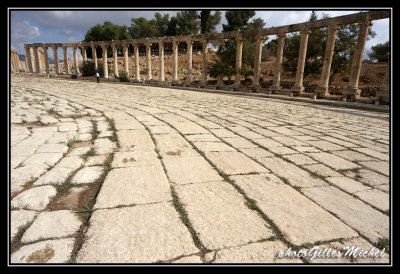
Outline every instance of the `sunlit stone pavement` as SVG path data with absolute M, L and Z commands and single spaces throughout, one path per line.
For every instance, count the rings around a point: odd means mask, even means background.
M 389 114 L 270 99 L 258 99 L 155 87 L 13 76 L 11 80 L 11 157 L 10 161 L 11 263 L 283 263 L 388 263 L 390 209 L 389 200 Z M 278 257 L 280 251 L 317 248 L 341 251 L 347 246 L 355 246 L 365 250 L 385 250 L 382 257 L 353 257 L 348 256 L 311 258 Z

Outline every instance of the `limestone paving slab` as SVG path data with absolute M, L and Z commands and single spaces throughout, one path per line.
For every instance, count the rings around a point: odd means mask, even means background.
M 34 210 L 40 210 L 45 209 L 49 202 L 51 198 L 55 196 L 57 192 L 55 187 L 51 186 L 41 186 L 39 187 L 34 187 L 22 192 L 15 197 L 11 201 L 11 205 L 12 207 L 29 209 Z
M 272 236 L 272 231 L 268 228 L 266 223 L 258 216 L 256 212 L 249 209 L 245 204 L 245 200 L 234 188 L 226 182 L 209 182 L 207 183 L 186 185 L 184 186 L 177 186 L 176 191 L 188 214 L 189 219 L 203 244 L 209 249 L 217 249 L 240 245 L 259 240 Z
M 268 172 L 268 170 L 249 158 L 243 154 L 239 152 L 233 151 L 224 151 L 222 152 L 206 152 L 206 156 L 222 171 L 226 174 L 230 175 L 234 174 L 251 173 L 259 173 Z
M 96 180 L 100 178 L 103 173 L 103 167 L 99 166 L 92 166 L 90 167 L 85 167 L 79 170 L 72 178 L 71 183 L 76 184 L 86 184 L 95 182 Z
M 359 235 L 344 223 L 289 186 L 285 184 L 278 178 L 272 174 L 264 174 L 263 176 L 259 175 L 239 175 L 229 177 L 242 189 L 243 189 L 248 197 L 256 201 L 261 210 L 275 223 L 289 241 L 296 245 L 301 245 L 307 243 L 314 243 L 320 241 L 327 241 L 342 238 L 347 238 Z
M 199 252 L 194 243 L 187 228 L 182 223 L 177 212 L 170 203 L 153 204 L 95 211 L 91 217 L 89 229 L 85 237 L 85 241 L 81 249 L 78 254 L 77 263 L 153 263 L 172 259 L 184 255 L 190 255 Z
M 45 212 L 39 213 L 33 223 L 23 235 L 21 241 L 24 243 L 35 241 L 41 239 L 45 239 L 59 237 L 65 237 L 70 236 L 77 232 L 81 224 L 81 222 L 75 214 L 68 210 L 58 210 L 60 211 Z
M 302 190 L 305 195 L 325 209 L 333 213 L 344 222 L 367 237 L 370 241 L 375 242 L 382 238 L 389 239 L 389 217 L 374 209 L 370 206 L 346 193 L 332 186 L 322 186 L 324 187 L 304 188 Z
M 109 172 L 98 195 L 94 208 L 109 208 L 124 205 L 143 204 L 167 201 L 172 200 L 169 184 L 160 163 L 156 165 L 146 166 L 140 166 L 114 169 Z
M 22 247 L 11 255 L 11 263 L 35 263 L 39 264 L 48 263 L 58 264 L 63 263 L 67 263 L 71 257 L 72 252 L 74 245 L 74 238 L 66 238 L 68 239 L 63 239 L 42 241 L 34 244 L 26 245 Z
M 12 210 L 10 215 L 10 232 L 11 240 L 12 242 L 15 236 L 21 228 L 32 222 L 38 213 L 34 211 L 28 210 Z

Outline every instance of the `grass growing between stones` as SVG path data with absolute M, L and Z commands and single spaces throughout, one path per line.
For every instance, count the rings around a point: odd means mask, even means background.
M 32 221 L 23 226 L 18 227 L 18 231 L 11 242 L 10 247 L 10 254 L 11 254 L 18 250 L 23 245 L 21 242 L 23 235 L 31 225 L 34 222 L 35 218 Z

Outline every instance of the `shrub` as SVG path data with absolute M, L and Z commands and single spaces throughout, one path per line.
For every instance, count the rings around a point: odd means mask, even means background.
M 116 78 L 118 78 L 120 82 L 128 82 L 130 81 L 127 73 L 125 72 L 120 71 L 119 74 L 120 75 Z
M 94 62 L 90 60 L 89 60 L 83 64 L 80 68 L 80 70 L 82 74 L 82 76 L 94 76 L 96 72 Z M 98 71 L 100 75 L 100 77 L 103 77 L 103 63 L 99 61 L 98 62 Z

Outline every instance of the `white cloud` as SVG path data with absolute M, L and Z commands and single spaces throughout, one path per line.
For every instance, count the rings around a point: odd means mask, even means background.
M 41 34 L 40 30 L 38 26 L 31 25 L 28 21 L 24 20 L 24 21 L 15 22 L 15 23 L 11 25 L 11 35 L 12 47 L 14 48 L 20 53 L 24 52 L 24 44 L 27 43 L 31 43 L 33 39 L 39 37 Z

